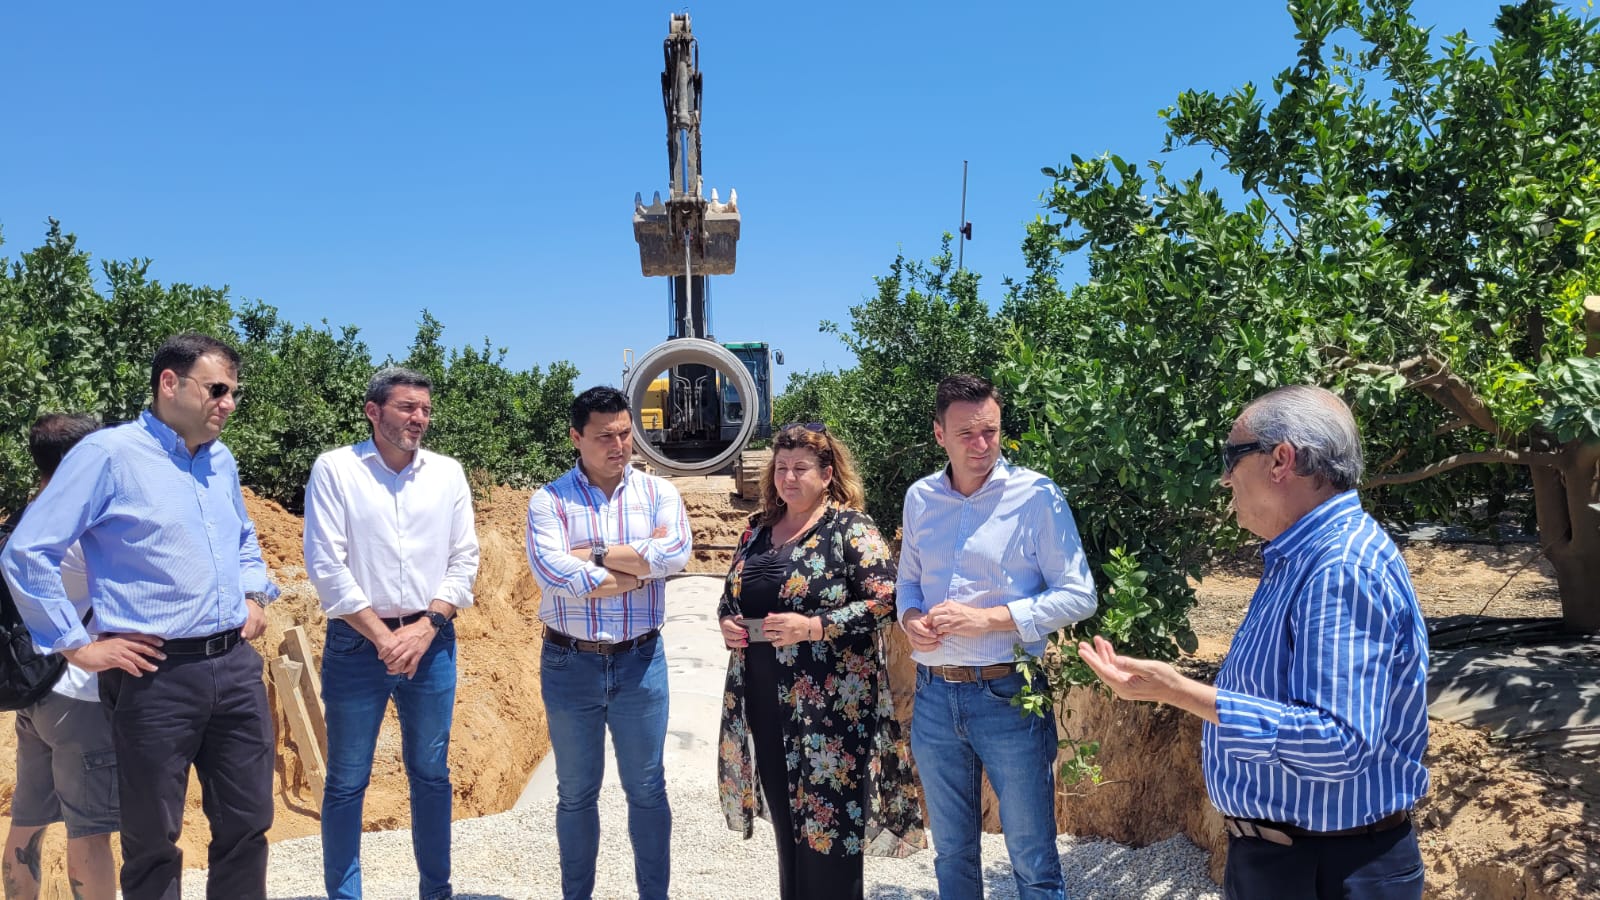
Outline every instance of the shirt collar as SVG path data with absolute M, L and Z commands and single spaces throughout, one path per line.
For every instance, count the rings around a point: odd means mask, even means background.
M 588 478 L 586 473 L 583 469 L 580 463 L 574 463 L 573 470 L 576 479 L 581 486 L 589 487 L 599 490 Z M 622 477 L 618 484 L 618 488 L 620 488 L 628 483 L 634 472 L 634 466 L 630 463 L 624 470 Z
M 975 496 L 990 489 L 990 486 L 998 484 L 1003 486 L 1014 468 L 1008 462 L 1003 455 L 998 457 L 988 477 L 981 486 L 970 495 L 963 495 L 955 489 L 951 474 L 951 467 L 948 462 L 940 473 L 939 483 L 943 490 L 957 497 L 966 497 Z
M 208 441 L 199 445 L 192 455 L 189 450 L 185 441 L 168 425 L 157 417 L 152 410 L 147 408 L 141 414 L 139 422 L 168 454 L 180 454 L 185 458 L 197 456 L 215 441 Z
M 1264 546 L 1262 553 L 1264 562 L 1270 564 L 1280 559 L 1291 558 L 1311 545 L 1315 536 L 1337 520 L 1359 513 L 1362 509 L 1358 493 L 1354 490 L 1348 490 L 1329 498 L 1304 515 L 1283 532 Z
M 401 474 L 391 470 L 383 459 L 374 439 L 370 438 L 355 445 L 354 451 L 358 457 L 364 461 L 376 458 L 378 463 L 393 474 Z M 406 468 L 421 468 L 424 463 L 424 453 L 420 447 Z

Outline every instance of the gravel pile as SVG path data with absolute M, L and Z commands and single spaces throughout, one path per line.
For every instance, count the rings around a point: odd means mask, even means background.
M 672 841 L 672 897 L 763 900 L 777 897 L 776 856 L 770 825 L 758 820 L 754 837 L 747 842 L 725 826 L 716 791 L 716 751 L 727 654 L 714 616 L 721 578 L 690 575 L 668 581 L 667 620 L 662 632 L 668 660 L 671 705 L 663 764 L 674 817 Z M 453 884 L 456 896 L 465 900 L 518 900 L 559 897 L 559 871 L 554 822 L 556 802 L 553 759 L 544 761 L 511 812 L 453 823 Z M 1139 898 L 1185 900 L 1222 897 L 1219 888 L 1208 879 L 1206 855 L 1182 836 L 1140 849 L 1064 836 L 1058 842 L 1071 898 Z M 607 742 L 607 779 L 600 796 L 601 840 L 595 897 L 634 898 L 632 855 L 627 836 L 625 799 L 617 781 L 614 753 Z M 363 887 L 366 900 L 406 900 L 417 896 L 417 878 L 409 831 L 372 832 L 363 836 Z M 277 900 L 323 898 L 320 839 L 306 838 L 274 844 L 269 867 L 268 896 Z M 931 849 L 901 860 L 867 859 L 866 896 L 880 900 L 937 898 Z M 991 898 L 1016 897 L 1002 835 L 984 836 L 986 894 Z M 185 872 L 184 895 L 204 897 L 204 870 Z
M 747 842 L 724 826 L 713 783 L 669 783 L 674 815 L 672 896 L 682 898 L 777 898 L 776 855 L 769 826 L 758 820 L 756 835 Z M 513 812 L 454 823 L 453 887 L 462 900 L 525 900 L 560 897 L 553 801 Z M 1206 877 L 1207 856 L 1181 836 L 1137 850 L 1113 843 L 1062 836 L 1058 841 L 1070 898 L 1220 899 L 1220 889 Z M 406 900 L 417 896 L 416 872 L 408 830 L 365 834 L 363 846 L 364 893 L 367 900 Z M 635 897 L 624 798 L 619 787 L 608 783 L 601 793 L 602 835 L 596 898 Z M 937 894 L 931 849 L 900 860 L 869 858 L 866 863 L 866 896 L 878 900 L 932 900 Z M 322 898 L 320 840 L 307 838 L 274 844 L 269 875 L 269 898 Z M 1016 898 L 1002 835 L 983 837 L 987 897 Z M 190 870 L 185 876 L 184 896 L 204 897 L 204 871 Z

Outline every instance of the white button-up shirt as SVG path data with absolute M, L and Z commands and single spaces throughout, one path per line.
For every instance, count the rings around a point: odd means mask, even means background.
M 424 611 L 434 598 L 458 608 L 471 607 L 479 557 L 470 490 L 460 463 L 451 458 L 420 448 L 410 464 L 397 473 L 387 467 L 373 441 L 369 441 L 327 452 L 316 461 L 306 490 L 304 548 L 308 578 L 317 590 L 325 613 L 331 618 L 348 616 L 368 607 L 385 619 Z
M 1052 632 L 1093 615 L 1098 600 L 1071 510 L 1057 486 L 1048 477 L 999 459 L 984 484 L 967 497 L 954 489 L 947 470 L 924 477 L 910 486 L 905 501 L 896 600 L 901 619 L 913 608 L 926 612 L 947 599 L 980 609 L 1006 605 L 1016 628 L 972 637 L 950 636 L 932 652 L 913 651 L 913 659 L 925 665 L 977 666 L 1013 662 L 1018 644 L 1033 656 L 1041 655 Z

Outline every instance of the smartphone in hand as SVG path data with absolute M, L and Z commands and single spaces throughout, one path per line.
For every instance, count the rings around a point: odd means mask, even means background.
M 738 618 L 738 623 L 741 627 L 746 628 L 749 642 L 770 642 L 770 638 L 764 634 L 764 618 Z

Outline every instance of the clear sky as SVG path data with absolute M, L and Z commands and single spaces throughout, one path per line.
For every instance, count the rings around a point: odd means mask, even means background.
M 235 300 L 262 299 L 296 322 L 355 324 L 376 355 L 403 355 L 424 307 L 443 321 L 449 346 L 492 340 L 518 369 L 566 358 L 580 367 L 579 385 L 619 381 L 622 348 L 643 352 L 667 334 L 666 280 L 642 278 L 630 224 L 634 192 L 666 191 L 665 122 L 658 81 L 670 13 L 686 8 L 652 3 L 290 3 L 9 3 L 0 13 L 0 222 L 8 258 L 40 244 L 52 215 L 99 259 L 150 257 L 157 280 L 230 287 Z M 737 188 L 744 221 L 737 274 L 713 280 L 714 331 L 718 340 L 767 340 L 788 356 L 776 387 L 795 371 L 849 365 L 849 356 L 819 320 L 845 321 L 899 251 L 925 259 L 959 223 L 962 160 L 970 161 L 966 266 L 984 276 L 984 297 L 998 304 L 1003 276 L 1023 274 L 1019 243 L 1048 183 L 1039 167 L 1110 151 L 1141 162 L 1158 154 L 1163 127 L 1156 113 L 1185 88 L 1230 89 L 1251 80 L 1264 87 L 1294 60 L 1293 28 L 1281 0 L 1098 2 L 757 3 L 745 1 L 690 5 L 704 79 L 703 168 L 707 190 Z M 1463 29 L 1487 42 L 1496 4 L 1479 0 L 1420 0 L 1413 9 L 1441 35 Z

